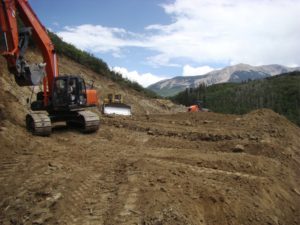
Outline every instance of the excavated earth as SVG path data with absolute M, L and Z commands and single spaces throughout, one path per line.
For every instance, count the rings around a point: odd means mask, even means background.
M 0 113 L 0 224 L 59 224 L 82 225 L 99 224 L 112 225 L 117 224 L 158 225 L 300 225 L 300 128 L 274 112 L 266 109 L 258 110 L 242 116 L 216 114 L 211 112 L 203 113 L 191 113 L 179 112 L 183 109 L 166 101 L 146 99 L 133 91 L 125 90 L 114 83 L 116 90 L 122 92 L 133 107 L 133 117 L 123 117 L 101 116 L 101 126 L 98 132 L 93 134 L 83 134 L 62 124 L 55 124 L 51 137 L 36 137 L 26 131 L 24 121 L 27 110 L 26 97 L 30 95 L 30 89 L 17 87 L 9 76 L 2 60 L 0 64 L 1 68 Z M 95 84 L 100 92 L 108 92 L 104 78 L 99 78 L 91 72 L 63 57 L 61 64 L 61 71 L 83 70 L 87 79 L 95 79 Z

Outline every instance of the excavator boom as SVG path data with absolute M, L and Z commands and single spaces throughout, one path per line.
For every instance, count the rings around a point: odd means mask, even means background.
M 30 6 L 27 0 L 0 0 L 0 19 L 1 31 L 4 42 L 0 53 L 7 59 L 9 71 L 14 74 L 16 82 L 20 86 L 25 86 L 38 85 L 43 78 L 44 90 L 44 105 L 48 105 L 48 93 L 52 93 L 52 86 L 54 78 L 58 76 L 58 69 L 57 60 L 54 48 L 54 46 L 51 41 L 44 26 L 43 26 Z M 38 64 L 28 65 L 25 59 L 25 52 L 27 48 L 30 34 L 32 35 L 35 42 L 41 51 L 45 64 Z M 17 16 L 19 16 L 26 28 L 18 30 Z M 46 70 L 46 77 L 44 77 L 44 66 Z

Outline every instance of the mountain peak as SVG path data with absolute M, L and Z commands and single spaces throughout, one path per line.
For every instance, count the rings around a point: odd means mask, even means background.
M 251 67 L 251 65 L 243 63 L 239 63 L 235 65 L 232 66 L 235 67 Z
M 300 67 L 292 68 L 276 64 L 257 66 L 252 66 L 248 64 L 240 63 L 235 65 L 229 66 L 219 70 L 215 70 L 204 75 L 199 76 L 187 77 L 180 76 L 166 80 L 161 81 L 152 85 L 148 87 L 155 92 L 163 96 L 171 96 L 176 94 L 184 90 L 188 87 L 197 87 L 200 83 L 204 83 L 207 85 L 211 85 L 219 83 L 234 82 L 240 82 L 250 80 L 261 79 L 272 76 L 284 73 L 295 71 L 300 71 Z

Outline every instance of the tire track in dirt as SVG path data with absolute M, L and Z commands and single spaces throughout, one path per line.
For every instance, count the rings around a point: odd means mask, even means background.
M 137 176 L 135 175 L 129 175 L 128 178 L 128 184 L 124 184 L 124 185 L 120 187 L 119 194 L 119 201 L 124 203 L 123 204 L 123 209 L 122 207 L 118 215 L 122 218 L 121 222 L 126 222 L 126 224 L 138 224 L 139 220 L 139 216 L 140 212 L 136 210 L 136 203 L 138 199 L 139 192 L 139 188 L 135 185 L 133 184 L 137 182 Z
M 0 183 L 1 183 L 6 180 L 8 179 L 6 178 L 11 178 L 11 173 L 13 173 L 18 165 L 19 163 L 19 161 L 15 158 L 8 159 L 3 158 L 0 162 Z M 6 183 L 8 182 L 3 182 Z
M 77 225 L 120 224 L 134 209 L 134 200 L 137 194 L 137 189 L 130 187 L 127 182 L 133 179 L 127 176 L 127 163 L 125 159 L 114 161 L 109 160 L 99 167 L 99 161 L 95 161 L 91 159 L 90 166 L 92 166 L 81 172 L 80 177 L 76 174 L 76 180 L 83 180 L 75 189 L 67 191 L 64 200 L 61 202 L 62 208 L 58 209 L 63 217 L 60 221 L 63 224 Z M 113 221 L 118 221 L 115 223 L 111 222 Z M 74 184 L 70 185 L 74 187 Z
M 66 195 L 63 204 L 64 206 L 68 206 L 60 209 L 62 215 L 65 217 L 61 219 L 63 224 L 82 225 L 103 224 L 103 206 L 107 205 L 106 198 L 107 197 L 105 193 L 101 193 L 99 187 L 102 179 L 101 174 L 89 171 L 85 174 L 90 174 L 86 176 L 83 174 L 84 179 L 75 190 L 71 191 L 71 195 Z
M 0 182 L 3 186 L 2 187 L 3 196 L 1 196 L 0 205 L 0 212 L 1 210 L 0 217 L 0 224 L 6 219 L 6 215 L 7 211 L 10 207 L 10 205 L 6 202 L 9 197 L 8 195 L 7 197 L 4 191 L 8 188 L 9 188 L 10 182 L 8 181 L 14 178 L 10 175 L 13 174 L 14 174 L 16 169 L 18 165 L 18 160 L 14 158 L 6 159 L 8 158 L 2 158 L 0 162 Z
M 123 159 L 118 162 L 116 167 L 113 173 L 112 182 L 114 185 L 114 189 L 112 197 L 110 200 L 109 207 L 106 214 L 106 219 L 104 223 L 105 225 L 118 224 L 139 224 L 140 218 L 140 212 L 136 208 L 136 204 L 138 200 L 139 196 L 138 174 L 132 171 L 133 170 L 132 166 L 133 164 Z
M 204 167 L 194 166 L 186 163 L 176 162 L 165 159 L 149 157 L 147 157 L 147 159 L 157 164 L 162 165 L 165 167 L 168 166 L 172 167 L 189 169 L 191 171 L 198 173 L 212 174 L 229 176 L 242 178 L 246 179 L 257 180 L 263 180 L 267 178 L 263 177 L 250 174 L 239 172 L 233 172 L 217 169 L 210 168 Z
M 3 185 L 8 186 L 12 183 L 17 183 L 20 185 L 15 189 L 16 193 L 18 193 L 21 191 L 19 190 L 24 191 L 29 183 L 31 182 L 30 178 L 32 178 L 32 176 L 28 178 L 27 176 L 24 176 L 25 172 L 23 171 L 28 170 L 27 162 L 25 161 L 29 158 L 25 156 L 20 156 L 15 158 L 11 158 L 1 159 L 0 164 L 0 183 L 5 184 Z M 10 175 L 14 173 L 14 176 Z
M 36 163 L 32 167 L 33 156 L 22 155 L 13 159 L 7 159 L 5 164 L 1 162 L 1 172 L 9 175 L 14 174 L 14 176 L 8 176 L 0 174 L 0 176 L 4 185 L 2 191 L 3 191 L 2 202 L 0 206 L 1 208 L 5 207 L 5 210 L 0 213 L 0 225 L 2 221 L 6 224 L 9 220 L 13 224 L 29 224 L 36 218 L 43 214 L 51 217 L 50 208 L 47 206 L 51 206 L 50 199 L 45 199 L 51 196 L 51 193 L 48 193 L 42 189 L 48 184 L 43 180 L 45 173 L 37 173 L 34 171 L 38 171 L 42 162 Z M 26 207 L 26 204 L 30 204 L 33 208 Z M 13 190 L 5 187 L 14 186 Z M 16 216 L 18 212 L 22 216 Z

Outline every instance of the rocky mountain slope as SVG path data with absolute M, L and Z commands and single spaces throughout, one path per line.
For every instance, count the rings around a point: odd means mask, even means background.
M 223 69 L 213 71 L 201 76 L 184 76 L 175 77 L 171 79 L 161 81 L 151 85 L 148 88 L 163 96 L 171 96 L 176 94 L 184 90 L 188 87 L 197 87 L 201 83 L 205 83 L 206 85 L 210 85 L 219 83 L 232 82 L 240 82 L 250 80 L 261 79 L 267 77 L 289 72 L 298 70 L 300 72 L 300 67 L 292 68 L 274 64 L 275 65 L 253 66 L 245 64 L 239 64 L 234 66 L 230 66 Z

